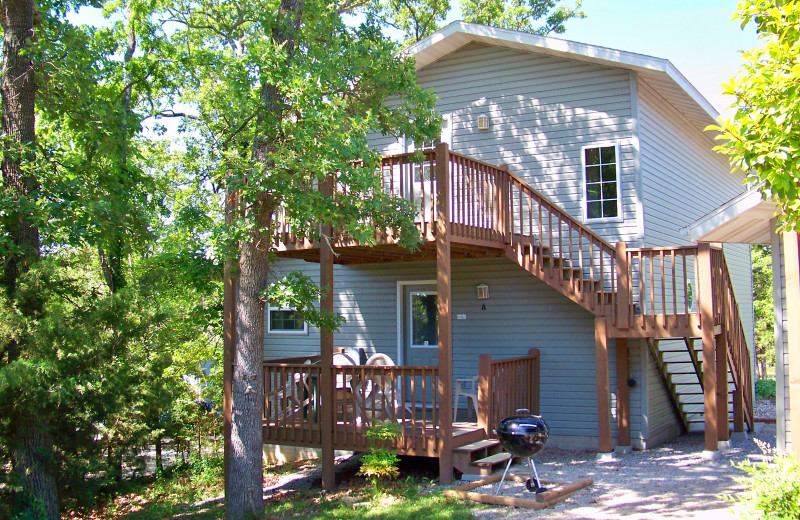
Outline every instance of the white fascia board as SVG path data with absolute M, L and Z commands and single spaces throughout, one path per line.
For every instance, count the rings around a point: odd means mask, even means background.
M 477 41 L 534 52 L 595 63 L 602 65 L 638 71 L 645 71 L 663 74 L 674 82 L 701 108 L 706 112 L 712 121 L 716 121 L 719 114 L 714 108 L 669 60 L 636 53 L 561 39 L 460 21 L 455 21 L 424 39 L 401 52 L 405 55 L 414 56 L 417 60 L 417 69 L 421 68 L 472 41 Z M 447 40 L 458 40 L 460 45 L 453 46 L 445 44 Z
M 722 241 L 718 235 L 725 234 L 729 236 L 736 234 L 736 229 L 748 231 L 742 235 L 753 236 L 759 233 L 757 227 L 767 225 L 767 237 L 770 218 L 775 214 L 776 204 L 770 199 L 765 200 L 759 190 L 751 190 L 729 201 L 682 230 L 694 242 L 713 242 Z

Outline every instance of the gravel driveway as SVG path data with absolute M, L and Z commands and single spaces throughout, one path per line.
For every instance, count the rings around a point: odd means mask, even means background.
M 713 461 L 702 458 L 704 442 L 702 433 L 683 436 L 670 443 L 645 452 L 634 452 L 620 456 L 612 462 L 595 462 L 595 452 L 580 452 L 546 449 L 537 458 L 537 469 L 541 479 L 565 482 L 587 477 L 594 478 L 594 485 L 578 492 L 567 500 L 550 509 L 535 511 L 503 507 L 475 510 L 475 517 L 483 520 L 506 519 L 646 519 L 657 518 L 680 519 L 723 519 L 734 518 L 730 504 L 721 499 L 721 495 L 735 495 L 745 487 L 735 482 L 734 477 L 743 474 L 731 464 L 748 459 L 754 462 L 766 461 L 770 456 L 764 454 L 764 445 L 775 446 L 775 425 L 766 425 L 756 434 L 745 440 L 734 441 L 729 449 L 721 450 L 721 456 Z M 524 483 L 506 482 L 502 494 L 530 498 L 531 494 L 525 490 Z M 494 488 L 487 486 L 474 491 L 494 494 Z M 527 469 L 517 465 L 517 472 L 527 475 Z

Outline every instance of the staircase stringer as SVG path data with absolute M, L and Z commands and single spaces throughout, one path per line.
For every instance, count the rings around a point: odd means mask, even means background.
M 694 338 L 685 337 L 683 339 L 689 353 L 696 376 L 697 375 L 699 384 L 702 391 L 704 389 L 703 370 L 696 351 L 694 347 Z
M 659 338 L 645 338 L 652 356 L 661 375 L 661 379 L 671 396 L 670 401 L 676 413 L 680 419 L 685 432 L 688 432 L 690 427 L 687 415 L 682 409 L 676 385 L 672 384 L 671 376 L 664 363 L 662 354 L 658 348 Z
M 575 284 L 574 273 L 571 278 L 563 279 L 556 274 L 563 273 L 565 269 L 576 270 L 572 268 L 559 266 L 550 268 L 544 265 L 544 258 L 540 257 L 536 247 L 530 247 L 531 253 L 525 254 L 525 245 L 517 243 L 505 246 L 505 253 L 507 257 L 528 272 L 586 310 L 598 317 L 604 316 L 602 301 L 596 304 L 591 298 L 601 299 L 603 294 L 611 295 L 612 293 L 591 290 L 587 291 L 583 288 L 588 284 L 592 289 L 595 285 L 592 280 L 581 279 Z M 551 261 L 566 265 L 570 260 L 562 257 L 548 257 Z

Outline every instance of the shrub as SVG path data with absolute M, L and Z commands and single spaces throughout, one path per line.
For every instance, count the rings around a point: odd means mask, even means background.
M 756 520 L 762 519 L 779 520 L 800 518 L 800 464 L 792 456 L 777 456 L 773 462 L 754 465 L 747 461 L 735 466 L 746 472 L 748 476 L 736 478 L 737 482 L 747 485 L 748 490 L 734 497 L 727 497 L 732 501 L 743 505 L 743 510 L 738 513 L 741 518 Z
M 775 379 L 758 379 L 755 386 L 756 394 L 757 399 L 769 399 L 774 400 L 776 397 L 776 383 Z
M 392 450 L 375 445 L 379 442 L 391 440 L 400 436 L 400 427 L 397 423 L 387 421 L 370 426 L 364 434 L 372 443 L 370 451 L 361 458 L 361 467 L 358 473 L 366 477 L 372 482 L 374 490 L 378 491 L 382 480 L 396 478 L 399 474 L 398 464 L 399 458 Z

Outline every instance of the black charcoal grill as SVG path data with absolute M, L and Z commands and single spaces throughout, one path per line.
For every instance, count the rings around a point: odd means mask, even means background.
M 532 457 L 540 452 L 546 444 L 549 436 L 549 428 L 541 416 L 531 414 L 529 409 L 518 409 L 515 414 L 501 420 L 496 431 L 499 440 L 504 449 L 512 455 L 508 463 L 495 493 L 499 493 L 504 482 L 514 457 L 527 458 L 531 473 L 531 478 L 526 481 L 526 488 L 530 491 L 538 494 L 546 490 L 540 483 L 534 462 Z

